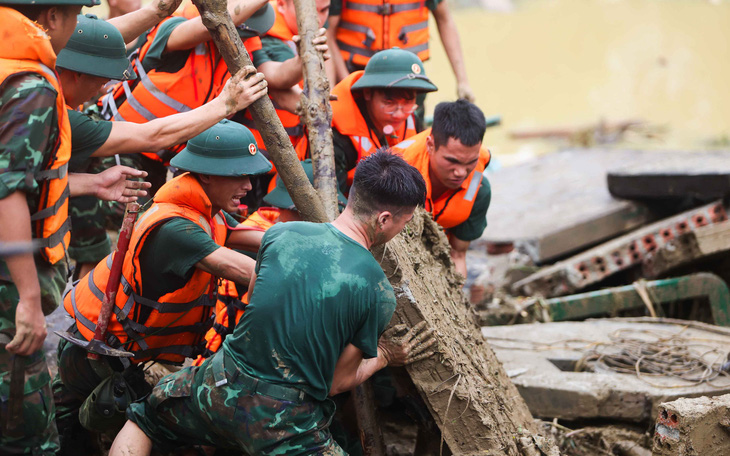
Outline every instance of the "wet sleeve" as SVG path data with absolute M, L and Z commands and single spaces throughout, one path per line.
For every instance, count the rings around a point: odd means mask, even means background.
M 481 187 L 477 193 L 475 202 L 470 215 L 466 221 L 448 230 L 450 234 L 463 241 L 472 241 L 478 239 L 483 233 L 487 225 L 487 213 L 491 200 L 491 187 L 485 174 L 482 178 Z
M 365 312 L 360 315 L 361 325 L 353 337 L 351 343 L 362 351 L 364 358 L 373 358 L 377 357 L 377 348 L 379 338 L 387 326 L 391 319 L 396 306 L 396 300 L 393 290 L 381 270 L 374 271 L 374 279 L 369 282 L 376 284 L 376 291 L 374 300 L 371 292 L 366 295 L 370 302 L 362 302 Z
M 159 25 L 159 30 L 155 35 L 153 41 L 150 46 L 142 61 L 144 68 L 149 71 L 149 69 L 156 68 L 163 62 L 163 54 L 167 45 L 170 36 L 177 26 L 185 22 L 187 19 L 180 17 L 172 17 Z M 167 54 L 187 54 L 190 50 L 185 50 Z
M 342 134 L 333 127 L 333 144 L 335 159 L 335 170 L 338 182 L 338 186 L 343 193 L 347 193 L 347 173 L 356 166 L 358 156 L 357 151 L 348 136 Z
M 267 36 L 261 37 L 262 48 L 260 52 L 264 52 L 266 61 L 283 62 L 296 56 L 294 50 L 285 42 L 278 38 Z M 255 65 L 259 65 L 263 62 L 258 61 L 254 61 Z
M 436 8 L 443 0 L 426 0 L 425 4 L 428 9 L 433 12 Z
M 329 16 L 340 16 L 342 11 L 342 0 L 332 0 L 330 4 Z
M 28 193 L 34 193 L 38 186 L 33 175 L 44 166 L 49 157 L 49 153 L 54 146 L 59 134 L 56 104 L 57 93 L 48 81 L 40 75 L 24 74 L 24 75 L 8 78 L 3 85 L 3 91 L 0 95 L 0 198 L 4 198 L 19 190 Z
M 213 241 L 211 237 L 200 227 L 190 220 L 179 218 L 174 218 L 162 225 L 145 243 L 145 247 L 150 246 L 148 253 L 159 271 L 164 275 L 170 275 L 187 279 L 197 263 L 221 247 Z
M 75 172 L 85 172 L 92 154 L 102 146 L 108 139 L 113 125 L 112 122 L 103 120 L 99 121 L 95 120 L 84 114 L 74 110 L 68 110 L 69 120 L 72 132 L 72 145 L 71 158 L 69 164 L 70 171 Z

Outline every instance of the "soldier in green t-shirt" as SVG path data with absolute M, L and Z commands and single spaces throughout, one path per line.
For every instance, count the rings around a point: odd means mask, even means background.
M 328 428 L 335 407 L 328 396 L 352 389 L 386 366 L 410 364 L 433 354 L 431 331 L 418 324 L 402 339 L 393 338 L 391 330 L 384 332 L 396 306 L 394 291 L 368 248 L 384 244 L 401 231 L 425 196 L 425 183 L 418 171 L 390 152 L 379 152 L 359 163 L 348 203 L 343 213 L 332 223 L 291 222 L 272 226 L 263 238 L 251 284 L 250 304 L 232 336 L 227 337 L 222 350 L 198 367 L 186 368 L 161 380 L 146 401 L 133 404 L 126 411 L 129 420 L 114 442 L 109 455 L 148 454 L 152 447 L 165 451 L 187 445 L 209 445 L 259 455 L 345 454 L 332 438 Z
M 244 108 L 266 93 L 267 84 L 261 72 L 244 81 L 245 76 L 256 71 L 253 67 L 246 67 L 229 82 L 219 96 L 206 105 L 188 112 L 157 119 L 143 124 L 95 119 L 71 108 L 67 109 L 72 131 L 72 155 L 69 165 L 70 170 L 76 172 L 90 172 L 112 166 L 116 161 L 111 156 L 118 154 L 129 154 L 166 148 L 185 142 L 225 118 Z M 117 26 L 133 38 L 132 34 L 157 23 L 162 17 L 145 12 L 151 6 L 115 19 L 116 26 L 91 14 L 79 15 L 76 30 L 68 44 L 59 54 L 57 65 L 68 106 L 78 106 L 88 101 L 111 79 L 127 80 L 135 77 L 125 53 L 125 40 Z M 112 250 L 105 228 L 108 224 L 120 226 L 122 210 L 115 211 L 92 197 L 79 197 L 70 200 L 70 213 L 74 229 L 69 250 L 72 259 L 77 260 L 77 276 L 82 277 Z M 109 224 L 105 219 L 110 215 L 116 215 Z M 155 11 L 154 5 L 163 1 L 155 0 L 151 9 Z

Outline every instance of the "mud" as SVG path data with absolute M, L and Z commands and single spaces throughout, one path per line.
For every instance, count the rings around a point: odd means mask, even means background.
M 573 430 L 554 421 L 554 423 L 545 423 L 546 433 L 550 434 L 559 444 L 561 453 L 565 456 L 597 456 L 601 455 L 612 456 L 616 455 L 623 456 L 651 456 L 651 440 L 649 434 L 638 429 L 619 426 L 592 426 Z
M 473 454 L 486 451 L 509 455 L 552 454 L 550 443 L 538 436 L 538 430 L 525 403 L 482 336 L 462 290 L 463 280 L 453 269 L 445 236 L 427 213 L 419 210 L 404 231 L 384 248 L 374 251 L 396 292 L 398 307 L 391 323 L 406 323 L 411 326 L 425 319 L 434 330 L 439 343 L 439 353 L 433 357 L 407 367 L 408 372 L 442 432 L 443 440 L 454 454 Z

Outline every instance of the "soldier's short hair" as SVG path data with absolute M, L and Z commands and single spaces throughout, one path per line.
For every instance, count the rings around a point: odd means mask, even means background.
M 481 143 L 483 139 L 486 129 L 486 121 L 483 112 L 475 105 L 465 100 L 461 99 L 454 102 L 442 102 L 437 105 L 434 111 L 433 123 L 431 133 L 434 139 L 434 144 L 436 149 L 448 143 L 449 138 L 453 138 L 458 140 L 465 146 L 470 147 Z

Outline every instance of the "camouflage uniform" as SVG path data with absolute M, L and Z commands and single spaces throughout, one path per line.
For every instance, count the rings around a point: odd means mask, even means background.
M 46 80 L 36 74 L 7 78 L 0 96 L 0 198 L 4 198 L 19 190 L 26 194 L 29 208 L 38 207 L 38 184 L 32 177 L 34 172 L 45 165 L 59 133 L 55 107 L 56 92 Z M 43 454 L 54 455 L 58 448 L 58 437 L 54 421 L 54 411 L 50 385 L 50 378 L 42 349 L 25 359 L 24 405 L 21 429 L 9 433 L 4 429 L 0 430 L 0 454 Z M 53 311 L 61 301 L 61 296 L 65 287 L 68 269 L 67 262 L 62 260 L 52 266 L 39 260 L 37 266 L 43 310 L 46 315 Z M 18 290 L 11 281 L 5 261 L 0 260 L 0 332 L 11 337 L 15 334 L 15 312 L 19 299 Z M 10 386 L 10 368 L 13 358 L 0 344 L 0 397 L 3 422 L 6 418 Z
M 157 449 L 168 451 L 182 446 L 205 445 L 241 450 L 252 455 L 346 455 L 333 439 L 328 429 L 334 409 L 332 400 L 317 401 L 297 389 L 269 384 L 252 378 L 242 372 L 222 350 L 198 367 L 192 366 L 163 378 L 145 401 L 132 404 L 127 410 L 127 417 L 138 425 L 152 440 Z

